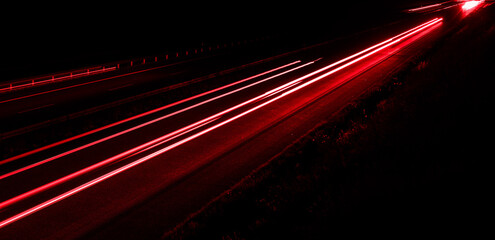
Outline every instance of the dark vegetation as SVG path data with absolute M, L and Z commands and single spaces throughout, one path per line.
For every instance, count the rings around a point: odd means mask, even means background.
M 467 18 L 450 34 L 386 85 L 369 93 L 366 97 L 345 109 L 339 118 L 320 127 L 216 201 L 174 231 L 165 235 L 165 239 L 328 239 L 339 236 L 368 235 L 387 235 L 401 238 L 412 235 L 421 236 L 483 236 L 491 231 L 490 217 L 492 213 L 489 197 L 491 190 L 492 121 L 495 53 L 495 20 L 493 7 Z

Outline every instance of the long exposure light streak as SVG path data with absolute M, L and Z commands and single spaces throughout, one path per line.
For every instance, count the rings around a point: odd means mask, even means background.
M 0 210 L 10 205 L 46 190 L 94 170 L 114 162 L 138 153 L 147 149 L 156 144 L 162 144 L 181 136 L 214 120 L 227 112 L 224 111 L 220 114 L 202 120 L 165 135 L 161 137 L 131 149 L 107 159 L 66 176 L 31 190 L 1 203 L 0 204 Z M 90 144 L 94 144 L 116 137 L 115 135 L 120 134 L 120 135 L 136 129 L 153 123 L 183 112 L 200 104 L 204 104 L 206 101 L 181 110 L 150 121 L 99 140 Z M 309 62 L 270 77 L 235 90 L 207 100 L 208 101 L 212 101 L 220 98 L 228 94 L 231 94 L 253 86 L 260 83 L 307 66 L 315 62 Z M 1 178 L 5 178 L 40 165 L 53 160 L 53 157 L 40 162 L 39 162 L 1 176 Z M 87 147 L 85 145 L 81 147 Z M 73 153 L 70 150 L 69 153 Z M 58 155 L 54 157 L 60 157 Z
M 166 105 L 132 117 L 95 129 L 61 141 L 18 155 L 4 160 L 0 161 L 0 165 L 11 162 L 16 160 L 63 144 L 110 128 L 125 123 L 144 117 L 193 100 L 225 89 L 268 74 L 288 67 L 301 62 L 300 60 L 281 66 L 247 78 L 194 96 Z M 271 77 L 262 80 L 250 85 L 221 95 L 217 97 L 206 100 L 192 106 L 151 121 L 146 122 L 124 131 L 119 132 L 96 141 L 78 147 L 41 161 L 32 164 L 14 171 L 1 175 L 0 176 L 0 180 L 24 171 L 41 165 L 95 145 L 149 125 L 153 123 L 205 104 L 212 101 L 232 94 L 239 91 L 283 75 L 301 68 L 302 67 L 296 67 L 283 72 Z M 310 64 L 304 64 L 303 67 L 304 67 Z
M 299 60 L 282 66 L 247 78 L 225 86 L 220 87 L 216 89 L 199 94 L 183 100 L 178 101 L 156 109 L 122 120 L 87 132 L 40 148 L 32 150 L 28 152 L 15 156 L 0 161 L 0 165 L 6 163 L 14 161 L 21 158 L 26 157 L 39 152 L 55 147 L 68 142 L 76 140 L 81 138 L 104 130 L 139 118 L 152 114 L 197 98 L 210 94 L 241 83 L 279 70 L 295 64 L 300 62 Z M 391 38 L 383 42 L 364 50 L 346 58 L 339 61 L 315 73 L 316 74 L 327 69 L 344 62 L 369 51 L 373 49 L 411 32 L 438 19 L 436 18 L 405 32 Z M 4 176 L 0 176 L 0 180 L 6 177 L 4 174 Z M 82 147 L 77 149 L 80 150 L 86 148 Z M 74 148 L 71 152 L 74 152 Z M 92 145 L 88 145 L 87 147 Z
M 121 124 L 129 122 L 142 117 L 147 116 L 152 114 L 193 100 L 225 89 L 245 82 L 254 79 L 291 66 L 301 62 L 302 61 L 298 60 L 281 66 L 249 77 L 235 82 L 203 93 L 160 107 L 128 118 L 87 132 L 50 144 L 46 146 L 35 149 L 22 154 L 11 157 L 0 161 L 0 165 L 3 164 L 14 161 L 21 158 L 26 157 L 39 152 L 61 145 L 68 142 L 76 140 L 81 138 L 110 128 Z
M 179 146 L 229 123 L 280 99 L 302 89 L 358 62 L 376 53 L 424 30 L 429 29 L 441 22 L 442 18 L 435 19 L 371 47 L 349 57 L 308 74 L 251 99 L 189 126 L 198 127 L 202 124 L 206 125 L 207 123 L 211 122 L 225 114 L 239 108 L 258 101 L 266 97 L 275 93 L 281 94 L 270 99 L 243 112 L 214 125 L 165 147 L 125 165 L 75 188 L 51 199 L 26 210 L 5 220 L 0 223 L 0 228 L 27 216 L 46 207 L 51 205 L 90 187 L 120 173 Z M 337 67 L 325 73 L 304 83 L 302 81 L 333 67 Z M 153 139 L 153 145 L 163 140 L 157 141 Z M 150 142 L 143 145 L 150 146 Z M 302 83 L 299 85 L 296 83 Z M 281 91 L 283 89 L 286 91 Z
M 410 12 L 421 11 L 426 10 L 428 9 L 442 6 L 442 3 L 436 3 L 438 4 L 434 4 L 420 7 L 407 10 Z

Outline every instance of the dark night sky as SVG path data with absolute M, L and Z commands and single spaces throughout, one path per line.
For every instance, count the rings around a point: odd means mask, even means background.
M 143 55 L 184 46 L 196 45 L 200 42 L 217 41 L 287 33 L 328 31 L 346 25 L 351 21 L 358 23 L 370 18 L 377 19 L 385 13 L 396 12 L 401 8 L 418 5 L 418 3 L 432 1 L 396 1 L 386 0 L 370 1 L 358 0 L 337 3 L 316 1 L 290 2 L 244 1 L 206 1 L 199 3 L 190 1 L 186 2 L 155 1 L 151 3 L 140 1 L 107 3 L 97 2 L 65 2 L 55 1 L 52 5 L 45 2 L 9 4 L 4 10 L 8 14 L 2 15 L 1 20 L 3 26 L 0 73 L 23 71 L 41 63 L 51 66 L 69 62 L 88 64 L 117 57 Z

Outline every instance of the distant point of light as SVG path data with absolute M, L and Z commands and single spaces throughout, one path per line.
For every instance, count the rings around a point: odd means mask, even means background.
M 466 11 L 470 10 L 476 7 L 485 0 L 479 0 L 477 1 L 468 1 L 463 4 L 462 7 L 463 10 Z

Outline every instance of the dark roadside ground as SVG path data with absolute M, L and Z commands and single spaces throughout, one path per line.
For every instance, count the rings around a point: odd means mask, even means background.
M 408 236 L 487 236 L 492 216 L 490 194 L 492 187 L 492 128 L 495 50 L 495 8 L 489 7 L 470 16 L 456 29 L 386 85 L 371 91 L 362 99 L 352 104 L 335 119 L 321 126 L 215 201 L 175 230 L 164 235 L 164 239 L 328 239 L 341 236 L 390 236 L 402 238 Z

